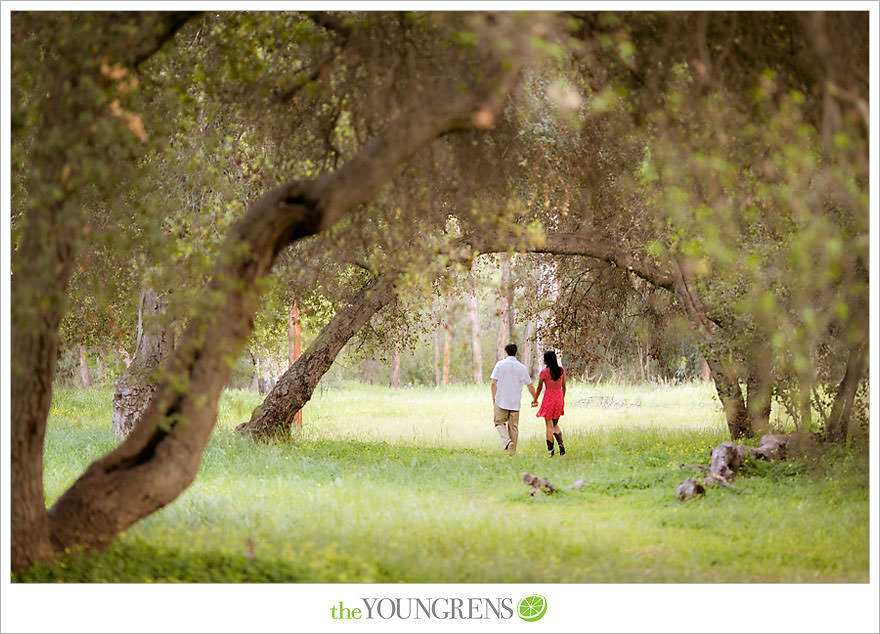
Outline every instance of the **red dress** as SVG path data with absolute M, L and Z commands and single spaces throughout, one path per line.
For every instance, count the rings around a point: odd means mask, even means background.
M 564 378 L 564 370 L 557 381 L 552 379 L 548 368 L 544 368 L 539 375 L 544 381 L 545 390 L 542 402 L 536 416 L 544 418 L 556 419 L 564 415 L 564 400 L 562 388 L 562 382 Z

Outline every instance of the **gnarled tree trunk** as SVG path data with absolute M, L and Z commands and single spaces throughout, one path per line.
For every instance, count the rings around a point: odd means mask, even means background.
M 218 258 L 206 296 L 212 300 L 189 325 L 169 365 L 169 375 L 128 437 L 115 450 L 98 460 L 58 499 L 49 512 L 50 537 L 56 550 L 79 545 L 102 549 L 122 530 L 174 500 L 195 478 L 204 448 L 216 423 L 217 403 L 232 370 L 227 359 L 236 358 L 253 327 L 253 320 L 258 306 L 257 281 L 269 273 L 279 251 L 293 241 L 328 228 L 361 203 L 373 196 L 393 175 L 400 164 L 425 143 L 450 130 L 471 128 L 473 112 L 497 98 L 482 91 L 463 93 L 450 99 L 433 99 L 419 108 L 403 113 L 342 167 L 313 181 L 286 183 L 267 192 L 230 231 Z M 497 91 L 498 85 L 487 81 L 485 90 Z
M 113 398 L 112 424 L 115 435 L 120 438 L 127 436 L 146 409 L 158 388 L 158 380 L 154 373 L 172 354 L 174 347 L 174 339 L 172 327 L 166 321 L 167 302 L 164 295 L 150 288 L 145 288 L 140 295 L 138 311 L 138 326 L 137 341 L 133 361 L 117 381 Z
M 288 438 L 295 415 L 307 403 L 320 380 L 329 369 L 342 348 L 369 320 L 372 316 L 395 298 L 393 279 L 389 276 L 382 276 L 365 285 L 346 306 L 339 310 L 311 345 L 277 382 L 262 404 L 253 410 L 250 420 L 236 427 L 236 433 L 248 435 L 259 441 Z
M 46 422 L 50 408 L 59 342 L 58 330 L 64 303 L 64 290 L 72 272 L 73 256 L 70 232 L 59 228 L 60 205 L 35 211 L 39 216 L 30 218 L 23 231 L 23 239 L 15 255 L 11 292 L 12 325 L 11 340 L 11 561 L 12 570 L 22 569 L 37 561 L 51 560 L 54 554 L 50 543 L 43 484 L 43 456 Z M 45 249 L 47 243 L 54 248 Z

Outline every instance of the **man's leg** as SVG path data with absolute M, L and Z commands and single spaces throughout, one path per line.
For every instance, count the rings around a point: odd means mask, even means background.
M 516 451 L 518 435 L 518 430 L 519 410 L 514 411 L 510 411 L 508 421 L 508 433 L 511 440 L 510 451 L 511 455 L 514 455 Z
M 501 439 L 503 448 L 507 451 L 510 446 L 512 441 L 508 432 L 507 425 L 509 410 L 505 410 L 495 405 L 494 408 L 494 425 Z

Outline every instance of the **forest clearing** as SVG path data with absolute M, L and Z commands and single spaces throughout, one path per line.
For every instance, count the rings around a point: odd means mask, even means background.
M 705 498 L 679 502 L 674 487 L 685 476 L 679 464 L 706 461 L 711 448 L 726 437 L 723 415 L 709 385 L 695 384 L 659 389 L 655 386 L 577 385 L 571 389 L 572 407 L 566 417 L 568 454 L 547 458 L 542 439 L 543 423 L 532 414 L 521 417 L 521 448 L 512 459 L 498 450 L 486 389 L 463 386 L 401 390 L 350 384 L 317 395 L 304 410 L 305 426 L 292 443 L 258 447 L 232 434 L 235 424 L 248 414 L 260 396 L 246 391 L 226 392 L 221 400 L 219 420 L 195 484 L 173 504 L 130 529 L 103 555 L 68 560 L 55 567 L 33 569 L 19 580 L 85 582 L 437 582 L 866 582 L 868 574 L 868 515 L 867 456 L 851 452 L 776 463 L 750 462 L 730 488 L 710 488 Z M 50 416 L 46 469 L 49 504 L 91 460 L 114 445 L 114 436 L 104 423 L 110 411 L 110 391 L 69 389 L 58 394 Z M 521 481 L 523 472 L 537 473 L 562 486 L 585 478 L 583 489 L 531 499 Z M 605 394 L 630 407 L 590 406 Z M 553 549 L 542 548 L 552 530 Z

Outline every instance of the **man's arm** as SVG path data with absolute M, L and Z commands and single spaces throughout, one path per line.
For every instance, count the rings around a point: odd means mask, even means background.
M 529 391 L 532 397 L 533 401 L 533 403 L 537 401 L 538 397 L 537 393 L 535 388 L 531 382 L 530 381 L 527 385 Z
M 493 379 L 491 382 L 491 389 L 492 401 L 493 407 L 495 404 L 495 399 L 497 388 L 497 379 Z

